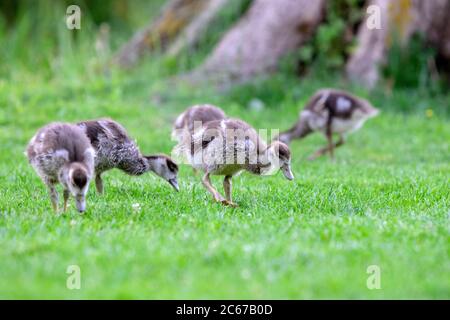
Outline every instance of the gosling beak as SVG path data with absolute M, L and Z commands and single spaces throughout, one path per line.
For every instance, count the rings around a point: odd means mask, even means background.
M 172 178 L 174 179 L 169 179 L 168 181 L 171 186 L 178 192 L 179 190 L 179 186 L 176 178 Z
M 82 213 L 85 212 L 86 208 L 86 201 L 84 197 L 83 198 L 79 197 L 76 197 L 76 207 L 78 211 L 78 212 Z
M 294 178 L 294 176 L 291 170 L 290 164 L 284 164 L 281 168 L 282 171 L 287 180 L 293 180 Z
M 378 116 L 380 112 L 380 110 L 376 108 L 371 108 L 369 112 L 369 117 L 373 118 L 374 117 Z

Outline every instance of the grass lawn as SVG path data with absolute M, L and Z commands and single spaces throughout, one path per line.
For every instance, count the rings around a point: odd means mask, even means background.
M 449 108 L 448 96 L 431 98 L 415 92 L 398 91 L 389 96 L 381 90 L 368 96 L 383 112 L 349 139 L 348 144 L 337 150 L 335 163 L 325 158 L 310 163 L 305 158 L 326 141 L 318 135 L 292 143 L 294 179 L 291 183 L 279 175 L 263 178 L 244 174 L 234 179 L 234 199 L 241 206 L 234 210 L 214 203 L 190 168 L 182 165 L 179 178 L 181 190 L 178 194 L 165 182 L 149 174 L 138 178 L 111 171 L 104 175 L 106 195 L 98 196 L 93 185 L 88 195 L 88 212 L 80 216 L 72 206 L 67 214 L 57 217 L 52 211 L 47 191 L 23 155 L 26 144 L 38 128 L 50 121 L 74 121 L 105 116 L 114 118 L 126 127 L 145 153 L 169 152 L 175 143 L 170 140 L 171 123 L 186 106 L 202 102 L 217 103 L 230 115 L 242 118 L 258 128 L 287 128 L 295 119 L 300 107 L 314 90 L 322 86 L 333 86 L 333 82 L 288 82 L 275 78 L 258 85 L 237 89 L 227 94 L 216 93 L 204 88 L 177 87 L 151 78 L 152 66 L 130 73 L 105 76 L 63 74 L 53 78 L 34 71 L 11 73 L 0 80 L 0 298 L 180 298 L 443 298 L 450 299 L 450 244 L 449 229 L 450 207 L 450 123 L 448 115 L 435 110 Z M 68 265 L 78 265 L 81 270 L 81 290 L 66 289 Z M 377 265 L 381 271 L 381 290 L 369 290 L 366 285 L 369 265 Z M 265 101 L 265 108 L 257 112 L 247 107 L 252 97 Z M 221 181 L 216 177 L 212 182 L 222 190 Z M 132 209 L 137 202 L 141 210 Z

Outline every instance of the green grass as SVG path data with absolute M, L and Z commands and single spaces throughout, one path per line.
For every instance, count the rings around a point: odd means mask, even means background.
M 183 57 L 180 61 L 153 57 L 143 66 L 128 72 L 102 72 L 103 62 L 93 48 L 95 28 L 89 24 L 76 40 L 64 29 L 54 25 L 60 20 L 44 19 L 51 27 L 30 28 L 31 15 L 19 22 L 14 32 L 8 33 L 0 22 L 0 79 L 0 298 L 347 298 L 450 298 L 450 181 L 450 116 L 449 95 L 433 95 L 423 89 L 390 91 L 381 87 L 370 94 L 358 87 L 350 87 L 338 78 L 320 79 L 311 75 L 303 81 L 291 76 L 279 75 L 222 94 L 203 87 L 193 88 L 188 85 L 176 85 L 163 79 L 195 63 L 197 57 Z M 72 206 L 65 215 L 57 216 L 52 212 L 47 191 L 23 155 L 27 143 L 38 128 L 51 121 L 74 121 L 108 116 L 120 121 L 137 140 L 143 152 L 169 152 L 175 143 L 170 140 L 171 123 L 183 109 L 193 104 L 209 102 L 222 106 L 229 115 L 242 118 L 258 128 L 287 128 L 296 119 L 299 109 L 317 88 L 334 86 L 348 89 L 367 97 L 383 110 L 380 116 L 370 121 L 337 152 L 334 164 L 325 158 L 310 163 L 305 158 L 326 141 L 317 134 L 292 144 L 294 181 L 289 182 L 279 175 L 263 178 L 244 174 L 234 179 L 234 198 L 241 206 L 236 209 L 226 208 L 213 202 L 189 167 L 181 165 L 179 194 L 156 176 L 129 177 L 116 170 L 104 175 L 106 194 L 98 197 L 93 187 L 89 192 L 87 214 L 79 215 Z M 70 264 L 81 267 L 81 290 L 68 290 L 66 270 Z M 369 265 L 378 265 L 381 270 L 381 290 L 369 290 L 366 285 Z M 252 110 L 248 104 L 255 97 L 266 105 L 261 111 Z M 222 191 L 221 180 L 216 178 L 212 181 Z M 140 203 L 141 211 L 132 210 L 135 203 Z M 31 30 L 35 36 L 27 43 Z M 47 34 L 50 29 L 56 37 Z

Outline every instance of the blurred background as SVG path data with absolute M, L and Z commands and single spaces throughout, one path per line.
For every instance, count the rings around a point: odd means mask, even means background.
M 388 93 L 395 89 L 412 89 L 428 95 L 446 94 L 449 84 L 450 60 L 450 1 L 376 0 L 295 1 L 229 0 L 156 0 L 146 1 L 132 0 L 78 1 L 52 0 L 1 0 L 0 5 L 0 76 L 12 79 L 19 74 L 40 72 L 47 79 L 61 79 L 86 83 L 99 75 L 110 76 L 115 69 L 131 74 L 137 69 L 146 68 L 149 89 L 153 80 L 183 75 L 181 79 L 196 84 L 213 83 L 226 90 L 253 82 L 253 91 L 256 82 L 275 74 L 292 83 L 304 79 L 336 79 L 336 85 L 348 80 L 368 89 L 381 88 Z M 71 30 L 66 27 L 66 9 L 73 3 L 81 8 L 81 30 Z M 277 81 L 283 81 L 275 77 L 273 81 L 275 99 L 265 103 L 273 103 L 277 98 Z M 368 30 L 368 24 L 382 27 L 378 30 Z M 239 94 L 245 101 L 253 98 Z M 401 105 L 396 108 L 412 108 L 412 106 Z M 379 13 L 380 24 L 374 20 Z

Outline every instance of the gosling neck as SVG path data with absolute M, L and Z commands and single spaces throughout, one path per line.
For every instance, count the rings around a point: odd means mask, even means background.
M 279 140 L 287 144 L 291 144 L 290 143 L 293 139 L 297 139 L 305 137 L 307 135 L 312 132 L 312 130 L 309 126 L 306 120 L 307 119 L 300 119 L 293 127 L 286 131 L 281 133 L 279 136 Z
M 160 173 L 162 165 L 161 161 L 162 161 L 160 157 L 151 155 L 149 156 L 145 156 L 144 158 L 147 162 L 147 171 L 151 171 L 158 175 L 162 174 Z
M 141 175 L 149 171 L 150 169 L 150 164 L 148 160 L 144 157 L 141 156 L 137 158 L 132 160 L 128 159 L 120 165 L 120 169 L 121 169 L 127 173 L 127 174 L 137 176 Z
M 276 168 L 273 157 L 274 158 L 272 154 L 271 145 L 269 145 L 264 151 L 258 154 L 257 160 L 256 164 L 250 164 L 248 167 L 248 171 L 249 171 L 254 174 L 259 175 L 267 175 L 271 173 Z

